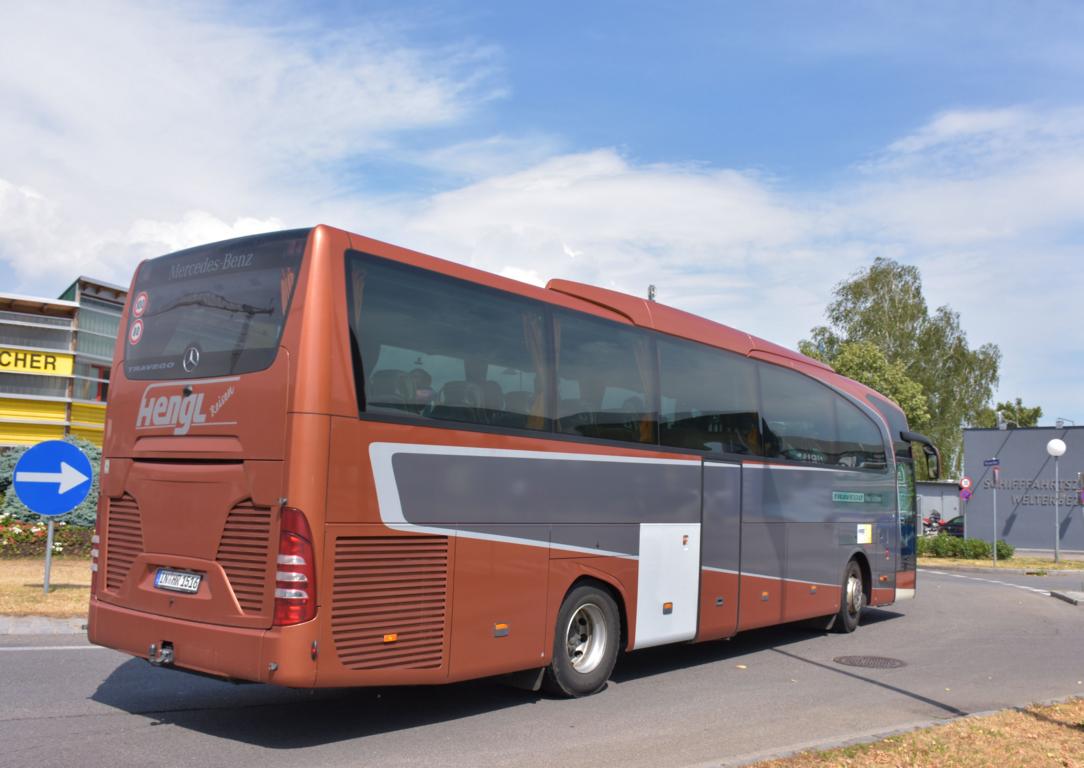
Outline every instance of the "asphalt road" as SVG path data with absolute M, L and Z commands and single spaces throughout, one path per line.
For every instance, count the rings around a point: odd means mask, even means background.
M 554 700 L 485 681 L 434 688 L 302 692 L 252 685 L 238 686 L 151 667 L 143 661 L 87 646 L 82 636 L 0 637 L 0 766 L 260 766 L 450 766 L 507 765 L 678 766 L 731 764 L 804 746 L 835 742 L 971 713 L 1084 693 L 1084 610 L 1042 594 L 1050 588 L 1081 589 L 1081 575 L 1042 577 L 920 573 L 919 598 L 885 610 L 870 610 L 861 628 L 851 636 L 828 635 L 793 626 L 750 632 L 729 641 L 648 650 L 623 657 L 607 690 L 591 698 L 573 701 Z M 907 666 L 891 669 L 845 667 L 833 660 L 844 655 L 878 655 L 902 660 Z

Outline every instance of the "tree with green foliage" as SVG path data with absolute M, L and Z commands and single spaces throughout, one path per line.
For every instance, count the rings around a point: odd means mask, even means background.
M 832 303 L 826 309 L 827 324 L 811 329 L 811 339 L 800 344 L 803 351 L 835 366 L 842 355 L 846 362 L 877 364 L 866 354 L 845 353 L 844 346 L 866 341 L 881 351 L 888 364 L 896 366 L 904 378 L 920 386 L 926 402 L 928 421 L 922 422 L 917 410 L 913 427 L 922 429 L 941 449 L 947 474 L 958 475 L 962 466 L 962 425 L 974 423 L 987 406 L 997 383 L 1001 354 L 996 344 L 985 344 L 975 349 L 969 347 L 957 313 L 944 305 L 931 314 L 924 299 L 919 269 L 884 258 L 877 258 L 871 266 L 836 286 Z M 847 375 L 864 382 L 876 379 L 875 373 L 852 369 Z
M 1024 405 L 1021 398 L 1017 397 L 1014 401 L 999 402 L 992 408 L 985 408 L 977 417 L 973 425 L 977 427 L 988 428 L 994 428 L 998 426 L 997 413 L 1001 414 L 1008 429 L 1038 426 L 1039 419 L 1044 415 L 1040 406 L 1030 407 Z
M 99 468 L 101 457 L 100 449 L 85 439 L 69 435 L 65 440 L 73 444 L 87 455 L 93 471 L 91 488 L 83 502 L 71 512 L 52 518 L 57 521 L 79 526 L 91 527 L 95 525 L 99 490 Z M 20 501 L 12 486 L 14 471 L 17 462 L 31 446 L 9 449 L 0 454 L 0 490 L 3 494 L 3 500 L 0 504 L 0 518 L 8 514 L 13 519 L 21 521 L 38 521 L 43 518 L 30 510 Z

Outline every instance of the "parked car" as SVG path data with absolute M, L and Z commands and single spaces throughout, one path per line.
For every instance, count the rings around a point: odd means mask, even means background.
M 940 533 L 962 538 L 964 537 L 964 516 L 957 516 L 941 524 Z

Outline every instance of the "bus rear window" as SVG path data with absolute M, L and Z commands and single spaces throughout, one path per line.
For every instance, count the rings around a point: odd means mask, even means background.
M 145 262 L 141 267 L 132 294 L 124 348 L 124 370 L 129 379 L 154 380 L 215 377 L 253 372 L 267 368 L 274 360 L 297 277 L 309 230 L 305 229 L 237 239 L 191 249 Z

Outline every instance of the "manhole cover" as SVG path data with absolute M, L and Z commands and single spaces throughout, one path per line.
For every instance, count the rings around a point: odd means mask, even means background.
M 905 662 L 895 658 L 876 656 L 844 656 L 834 658 L 834 662 L 843 665 L 865 668 L 882 669 L 888 669 L 906 666 Z

